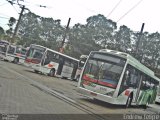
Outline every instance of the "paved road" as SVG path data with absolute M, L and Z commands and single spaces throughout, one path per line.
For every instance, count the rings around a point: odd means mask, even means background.
M 66 104 L 66 102 L 62 100 L 61 100 L 57 97 L 55 97 L 43 91 L 39 88 L 37 88 L 35 84 L 28 81 L 20 75 L 14 73 L 14 71 L 8 70 L 10 69 L 3 67 L 1 64 L 0 69 L 0 113 L 21 113 L 19 114 L 27 113 L 34 114 L 39 113 L 37 114 L 45 113 L 49 114 L 52 113 L 59 114 L 57 113 L 67 114 L 71 114 L 71 113 L 75 114 L 79 113 L 83 114 L 84 112 L 75 108 L 76 107 L 69 105 L 71 104 Z
M 137 107 L 126 109 L 122 106 L 115 106 L 99 101 L 94 101 L 83 97 L 76 93 L 76 87 L 77 83 L 73 81 L 57 78 L 53 77 L 49 77 L 44 75 L 33 73 L 32 70 L 21 65 L 18 65 L 6 62 L 0 61 L 0 113 L 18 114 L 75 114 L 129 114 L 134 114 L 139 113 L 144 114 L 148 114 L 157 112 L 159 110 L 155 109 L 153 110 L 152 108 L 145 110 L 141 108 L 137 108 Z M 98 116 L 94 117 L 95 118 Z

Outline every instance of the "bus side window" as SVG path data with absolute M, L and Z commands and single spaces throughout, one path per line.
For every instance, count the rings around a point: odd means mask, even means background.
M 131 66 L 127 66 L 127 67 L 124 77 L 125 81 L 124 79 L 124 85 L 130 87 L 137 88 L 138 87 L 138 83 L 140 82 L 138 82 L 140 79 L 140 75 L 139 71 L 134 68 Z
M 51 60 L 51 56 L 50 51 L 47 51 L 46 56 L 45 54 L 45 58 L 44 65 L 45 65 L 49 64 Z
M 70 59 L 65 59 L 65 63 L 64 64 L 69 67 L 73 67 L 73 64 Z

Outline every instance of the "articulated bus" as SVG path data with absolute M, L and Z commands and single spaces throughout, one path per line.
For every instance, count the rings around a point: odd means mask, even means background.
M 34 69 L 34 71 L 38 73 L 38 72 L 46 74 L 50 76 L 54 76 L 66 78 L 72 79 L 76 79 L 76 72 L 77 74 L 79 60 L 72 57 L 68 56 L 56 51 L 50 49 L 43 46 L 32 44 L 29 49 L 26 56 L 25 65 Z
M 101 100 L 107 102 L 111 104 L 124 105 L 129 108 L 132 105 L 142 105 L 146 108 L 148 104 L 151 104 L 155 102 L 158 87 L 160 80 L 153 74 L 155 73 L 142 64 L 137 60 L 129 54 L 117 51 L 105 49 L 97 51 L 92 51 L 89 56 L 83 68 L 78 84 L 77 91 L 81 94 L 90 98 L 95 99 Z

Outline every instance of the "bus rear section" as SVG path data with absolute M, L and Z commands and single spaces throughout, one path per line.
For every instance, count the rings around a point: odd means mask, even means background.
M 95 52 L 91 52 L 81 75 L 80 80 L 78 84 L 78 92 L 79 92 L 83 95 L 88 96 L 86 97 L 98 99 L 109 103 L 116 104 L 124 104 L 120 102 L 122 101 L 117 99 L 116 97 L 118 88 L 119 81 L 125 65 L 126 61 L 125 59 L 115 56 L 103 53 Z
M 6 53 L 6 57 L 5 55 L 4 60 L 6 60 L 17 64 L 18 63 L 19 63 L 23 64 L 26 56 L 26 49 L 20 46 L 13 45 L 9 45 L 8 48 L 7 52 Z
M 4 58 L 6 55 L 7 50 L 10 43 L 8 41 L 0 40 L 0 59 L 4 59 Z

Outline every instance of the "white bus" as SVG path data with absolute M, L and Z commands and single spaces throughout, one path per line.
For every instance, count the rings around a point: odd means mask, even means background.
M 0 40 L 0 58 L 3 59 L 5 57 L 8 47 L 10 43 L 9 42 L 4 40 Z
M 156 77 L 155 76 L 153 71 L 146 67 L 137 60 L 128 54 L 121 52 L 116 51 L 112 50 L 104 49 L 103 50 L 91 52 L 85 64 L 81 74 L 80 79 L 78 83 L 78 87 L 77 91 L 83 95 L 93 99 L 96 99 L 104 101 L 113 104 L 124 105 L 128 107 L 132 105 L 144 105 L 145 107 L 149 104 L 154 103 L 156 97 L 158 85 L 159 85 L 160 80 Z
M 25 65 L 33 68 L 35 72 L 40 72 L 46 74 L 50 76 L 54 76 L 66 78 L 75 79 L 76 77 L 77 70 L 78 68 L 78 64 L 79 60 L 72 57 L 68 56 L 56 51 L 50 49 L 43 46 L 32 44 L 29 49 L 26 56 Z
M 22 47 L 23 46 L 9 45 L 8 46 L 5 56 L 3 58 L 4 60 L 12 62 L 16 64 L 18 63 L 22 63 L 20 64 L 24 63 L 26 55 L 26 53 L 27 49 Z

